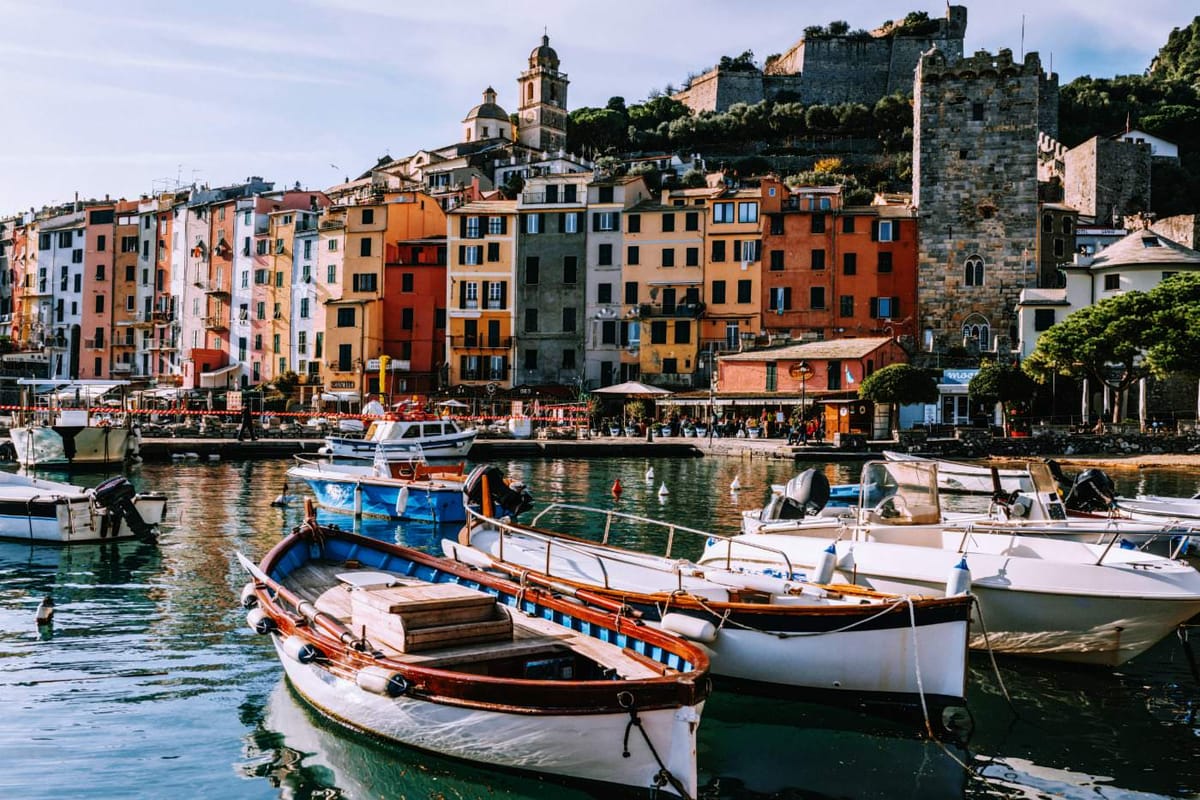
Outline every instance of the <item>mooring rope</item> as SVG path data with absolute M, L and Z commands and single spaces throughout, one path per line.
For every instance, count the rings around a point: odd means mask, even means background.
M 659 767 L 655 779 L 657 786 L 667 782 L 684 800 L 692 800 L 682 782 L 672 774 L 660 757 L 648 735 L 637 712 L 635 699 L 629 691 L 623 691 L 617 694 L 618 704 L 629 712 L 630 719 L 626 726 L 623 738 L 622 758 L 630 758 L 629 742 L 630 734 L 633 728 L 637 728 L 646 744 L 650 753 Z

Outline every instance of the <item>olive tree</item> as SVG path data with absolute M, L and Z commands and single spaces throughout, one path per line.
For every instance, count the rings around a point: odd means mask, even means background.
M 994 406 L 997 402 L 1001 405 L 1004 434 L 1008 436 L 1010 404 L 1030 400 L 1037 388 L 1037 382 L 1016 365 L 993 362 L 985 362 L 968 384 L 968 393 L 970 397 L 977 399 L 987 405 Z
M 889 431 L 895 430 L 898 416 L 898 406 L 917 403 L 935 403 L 939 397 L 936 380 L 928 371 L 906 364 L 894 364 L 883 368 L 866 377 L 859 386 L 858 397 L 877 403 L 885 403 L 890 405 L 889 416 Z

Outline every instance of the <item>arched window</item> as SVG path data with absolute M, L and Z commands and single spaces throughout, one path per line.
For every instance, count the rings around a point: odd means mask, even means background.
M 977 343 L 980 350 L 985 350 L 989 349 L 990 343 L 990 327 L 987 321 L 982 317 L 976 314 L 968 318 L 963 324 L 962 329 L 962 333 L 964 344 L 968 341 L 973 340 Z
M 966 286 L 982 286 L 984 283 L 984 261 L 979 255 L 971 255 L 966 260 L 964 266 L 964 282 Z
M 531 101 L 533 98 L 533 90 L 534 88 L 532 82 L 527 84 L 526 89 L 526 93 L 527 99 Z

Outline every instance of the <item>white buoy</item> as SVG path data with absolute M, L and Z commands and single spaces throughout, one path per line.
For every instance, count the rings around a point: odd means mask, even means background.
M 217 453 L 210 453 L 207 458 L 211 462 L 215 462 L 220 460 L 221 456 Z
M 951 596 L 964 595 L 970 593 L 971 575 L 965 557 L 963 557 L 957 565 L 952 569 L 946 585 L 945 596 Z
M 730 485 L 730 489 L 735 492 L 741 489 L 740 479 L 738 475 L 736 475 Z
M 192 451 L 184 453 L 184 458 L 187 460 L 199 460 L 199 453 Z
M 832 578 L 837 559 L 836 547 L 836 543 L 831 543 L 822 553 L 816 565 L 811 582 L 818 584 L 828 584 Z
M 39 604 L 36 610 L 35 617 L 38 624 L 45 624 L 51 621 L 55 608 L 52 596 L 46 595 Z
M 658 497 L 664 497 L 670 494 L 669 490 L 666 485 L 664 481 L 660 486 L 658 493 Z
M 645 475 L 645 480 L 648 482 L 652 482 L 655 476 L 654 470 L 652 466 L 647 468 Z

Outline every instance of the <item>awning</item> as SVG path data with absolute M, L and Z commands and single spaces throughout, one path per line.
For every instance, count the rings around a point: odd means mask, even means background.
M 360 401 L 360 397 L 358 392 L 350 391 L 342 391 L 338 392 L 322 392 L 315 398 L 324 402 L 335 403 L 356 403 Z
M 200 388 L 227 388 L 229 376 L 240 369 L 241 364 L 233 364 L 200 374 Z

